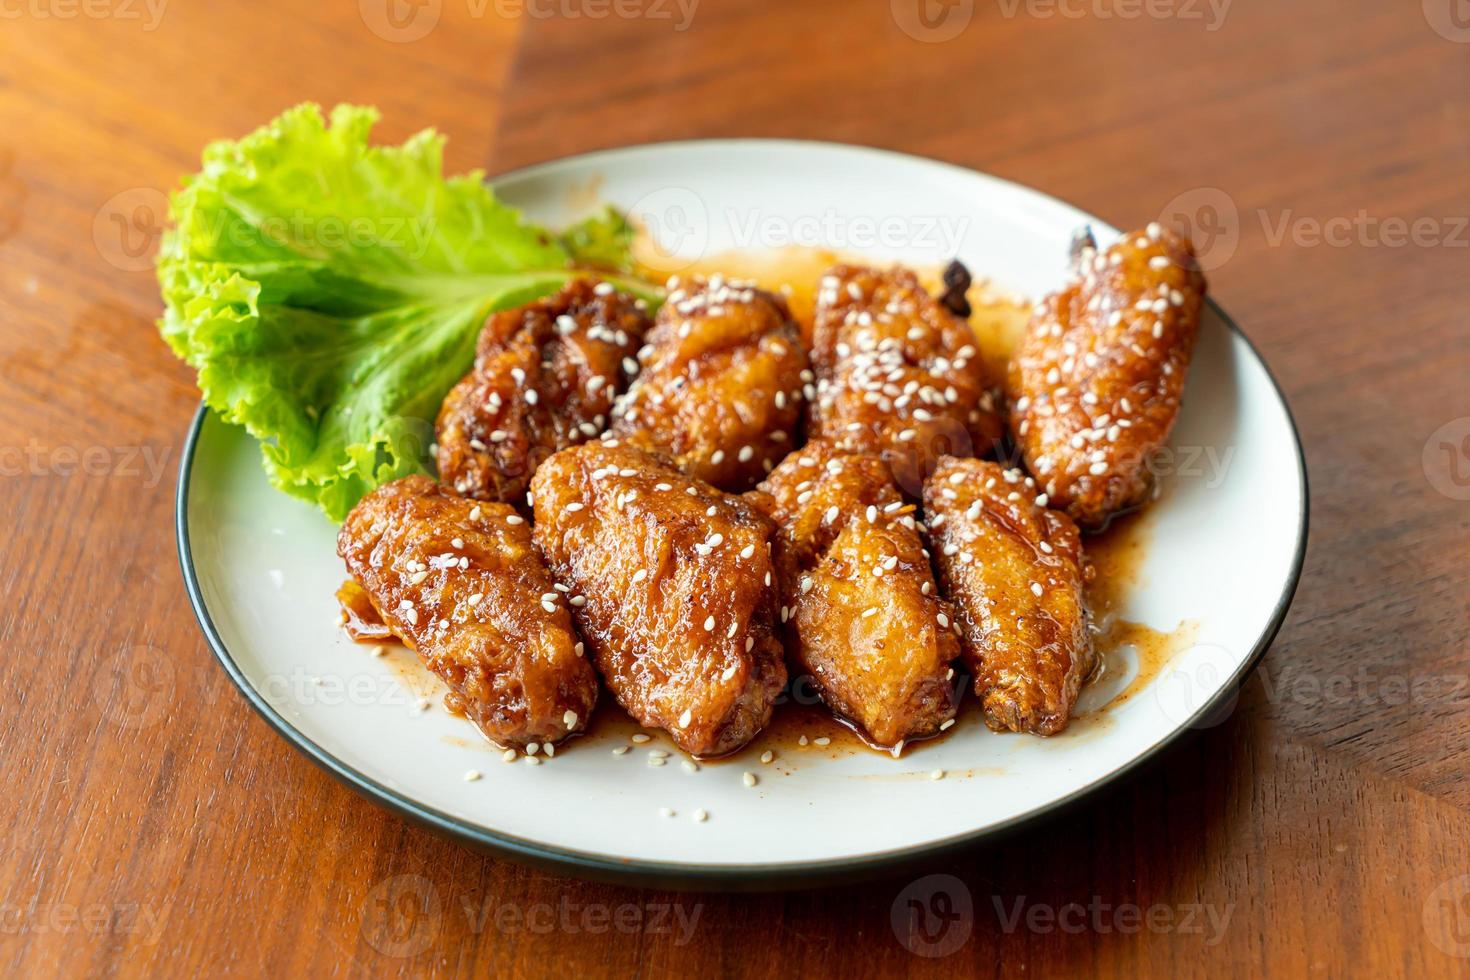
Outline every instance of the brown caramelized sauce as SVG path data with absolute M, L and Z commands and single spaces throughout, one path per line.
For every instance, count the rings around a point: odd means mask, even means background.
M 1098 662 L 1083 691 L 1073 725 L 1058 738 L 1092 727 L 1110 708 L 1123 703 L 1148 685 L 1178 653 L 1194 644 L 1199 624 L 1187 620 L 1168 632 L 1122 618 L 1128 596 L 1143 585 L 1143 564 L 1153 533 L 1146 509 L 1116 517 L 1104 532 L 1084 537 L 1084 551 L 1098 573 L 1087 591 L 1093 615 Z M 827 269 L 844 262 L 887 264 L 887 260 L 846 256 L 832 250 L 794 246 L 774 249 L 729 251 L 690 261 L 660 253 L 648 234 L 639 232 L 633 248 L 638 275 L 660 284 L 671 275 L 742 278 L 785 297 L 805 339 L 809 339 L 818 283 Z M 698 765 L 733 765 L 765 775 L 790 774 L 801 759 L 834 759 L 890 750 L 868 744 L 859 733 L 820 704 L 810 690 L 789 686 L 780 696 L 770 722 L 754 740 L 735 752 L 717 759 L 698 759 Z M 988 280 L 976 278 L 967 294 L 973 309 L 970 322 L 992 380 L 1000 381 L 1032 310 L 1027 298 L 1000 290 Z M 665 733 L 638 726 L 605 690 L 578 746 L 608 751 L 626 745 L 628 754 L 659 750 L 670 753 L 670 762 L 684 758 Z M 393 640 L 360 586 L 350 580 L 337 593 L 347 634 L 361 643 Z M 953 727 L 936 737 L 903 745 L 904 759 L 920 753 L 954 731 L 985 725 L 980 703 L 964 674 L 957 673 L 959 709 Z M 426 697 L 439 687 L 438 682 L 406 648 L 389 649 L 385 658 L 406 688 Z M 930 769 L 864 775 L 858 778 L 889 780 L 929 778 Z M 917 270 L 926 290 L 941 291 L 942 265 Z M 996 775 L 1005 771 L 997 767 L 946 771 L 952 777 Z M 489 745 L 454 736 L 444 736 L 444 742 L 458 746 Z M 578 193 L 578 199 L 596 192 L 596 184 Z M 647 735 L 648 741 L 633 742 L 633 735 Z

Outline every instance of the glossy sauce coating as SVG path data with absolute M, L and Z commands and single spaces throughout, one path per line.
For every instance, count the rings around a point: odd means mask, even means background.
M 714 277 L 681 283 L 675 280 L 640 356 L 641 372 L 615 410 L 612 434 L 629 445 L 668 455 L 686 473 L 727 491 L 740 492 L 756 484 L 793 446 L 803 409 L 803 388 L 811 378 L 806 354 L 785 303 L 777 296 L 743 282 Z
M 793 668 L 808 676 L 823 700 L 838 714 L 858 725 L 872 744 L 900 747 L 905 740 L 933 735 L 954 716 L 956 705 L 950 666 L 960 653 L 953 610 L 940 596 L 910 505 L 903 501 L 886 466 L 877 455 L 845 453 L 826 443 L 811 443 L 785 459 L 751 498 L 777 522 L 775 555 L 785 634 Z
M 917 499 L 924 478 L 941 455 L 982 456 L 992 452 L 1003 431 L 974 337 L 967 324 L 931 297 L 911 271 L 898 267 L 885 271 L 843 264 L 829 271 L 821 281 L 814 314 L 812 359 L 818 378 L 817 399 L 807 424 L 812 439 L 826 438 L 844 450 L 882 454 L 903 492 Z
M 574 613 L 609 692 L 642 725 L 667 730 L 680 748 L 696 756 L 719 756 L 741 747 L 765 725 L 787 676 L 773 622 L 776 606 L 770 550 L 771 522 L 750 504 L 683 474 L 670 461 L 621 444 L 593 443 L 565 450 L 544 463 L 533 480 L 535 539 L 556 575 L 571 587 Z
M 988 461 L 946 458 L 924 486 L 925 515 L 942 586 L 959 613 L 964 656 L 989 725 L 994 729 L 1053 735 L 1065 729 L 1081 686 L 1094 667 L 1095 655 L 1084 589 L 1091 570 L 1084 563 L 1079 531 L 1070 518 L 1039 503 L 1036 483 L 1019 471 Z
M 1144 230 L 1127 234 L 1105 252 L 1083 248 L 1074 280 L 1037 306 L 1007 373 L 1011 432 L 1028 468 L 1058 506 L 1086 528 L 1101 528 L 1112 514 L 1145 500 L 1150 488 L 1150 457 L 1166 441 L 1176 419 L 1198 330 L 1205 285 L 1188 240 L 1153 223 Z
M 466 714 L 490 740 L 507 747 L 558 740 L 585 727 L 598 696 L 597 679 L 584 655 L 565 601 L 533 544 L 529 525 L 510 505 L 476 502 L 459 496 L 424 476 L 411 476 L 384 485 L 360 500 L 339 530 L 338 553 L 384 623 L 450 688 L 449 706 Z
M 479 339 L 475 368 L 448 393 L 436 425 L 439 477 L 461 494 L 479 499 L 519 503 L 536 467 L 555 451 L 600 435 L 607 425 L 614 401 L 637 366 L 632 359 L 651 323 L 639 299 L 617 292 L 611 285 L 578 278 L 552 297 L 490 316 Z

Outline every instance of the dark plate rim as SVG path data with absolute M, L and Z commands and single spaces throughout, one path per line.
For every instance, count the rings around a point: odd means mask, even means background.
M 1212 298 L 1205 302 L 1235 335 L 1241 338 L 1266 373 L 1291 429 L 1302 490 L 1299 512 L 1299 530 L 1292 567 L 1269 620 L 1251 652 L 1212 699 L 1158 743 L 1107 774 L 1061 798 L 1000 823 L 913 848 L 896 849 L 858 857 L 818 861 L 738 865 L 712 865 L 626 860 L 538 843 L 486 829 L 416 801 L 342 762 L 303 734 L 260 695 L 237 664 L 209 614 L 194 566 L 188 523 L 189 493 L 197 444 L 210 408 L 202 403 L 196 411 L 182 451 L 175 509 L 176 537 L 181 570 L 188 599 L 211 650 L 248 704 L 285 740 L 321 768 L 363 796 L 389 810 L 447 836 L 540 867 L 598 879 L 676 887 L 809 886 L 867 876 L 899 864 L 926 862 L 1058 814 L 1144 766 L 1198 727 L 1236 693 L 1272 644 L 1289 610 L 1302 576 L 1308 541 L 1310 497 L 1306 459 L 1298 426 L 1279 382 L 1250 338 Z M 554 159 L 501 174 L 499 180 L 547 165 L 630 150 L 741 143 L 794 144 L 860 150 L 943 166 L 1006 183 L 1003 179 L 933 159 L 860 145 L 819 141 L 738 139 L 673 141 L 600 150 Z M 1020 185 L 1014 185 L 1073 208 L 1070 203 Z

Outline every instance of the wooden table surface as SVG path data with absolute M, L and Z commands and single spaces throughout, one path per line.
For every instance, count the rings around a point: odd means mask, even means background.
M 1470 312 L 1470 19 L 1463 0 L 892 0 L 619 0 L 335 0 L 318 4 L 267 0 L 18 0 L 0 4 L 0 500 L 5 519 L 0 706 L 0 971 L 12 976 L 222 974 L 789 975 L 1463 975 L 1470 971 Z M 387 140 L 433 124 L 450 136 L 450 169 L 500 169 L 593 147 L 680 137 L 778 135 L 860 142 L 930 155 L 1027 183 L 1125 226 L 1182 211 L 1207 230 L 1213 292 L 1258 345 L 1289 397 L 1304 439 L 1312 485 L 1312 540 L 1297 600 L 1273 647 L 1227 717 L 1077 810 L 958 859 L 852 887 L 769 895 L 678 894 L 584 883 L 483 856 L 405 824 L 322 774 L 255 717 L 215 663 L 189 611 L 174 551 L 173 498 L 181 443 L 198 399 L 191 372 L 170 355 L 152 325 L 161 307 L 150 268 L 163 196 L 211 138 L 245 132 L 301 99 L 378 104 Z M 917 895 L 928 931 L 894 929 Z

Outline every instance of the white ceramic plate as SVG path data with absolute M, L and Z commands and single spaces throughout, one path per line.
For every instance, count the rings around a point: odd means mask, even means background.
M 1050 812 L 1124 773 L 1227 703 L 1272 639 L 1294 592 L 1306 543 L 1307 499 L 1302 454 L 1287 406 L 1260 358 L 1217 308 L 1209 307 L 1174 442 L 1178 472 L 1149 516 L 1152 532 L 1139 583 L 1125 598 L 1123 615 L 1166 631 L 1194 620 L 1196 639 L 1140 692 L 1091 715 L 1053 739 L 993 734 L 970 714 L 943 739 L 897 760 L 874 752 L 783 748 L 776 763 L 714 764 L 692 774 L 678 764 L 650 767 L 644 745 L 618 757 L 609 750 L 626 741 L 626 725 L 570 743 L 549 765 L 504 764 L 465 721 L 444 713 L 433 681 L 404 650 L 381 658 L 341 634 L 333 593 L 344 577 L 332 527 L 319 512 L 268 487 L 253 440 L 203 410 L 189 436 L 178 493 L 178 534 L 185 579 L 202 626 L 220 660 L 252 705 L 296 747 L 375 801 L 461 838 L 576 873 L 674 881 L 752 880 L 772 884 L 858 872 L 974 840 Z M 1035 297 L 1062 281 L 1073 230 L 1090 223 L 1104 245 L 1117 233 L 1087 214 L 1031 190 L 946 164 L 863 148 L 801 142 L 740 140 L 647 145 L 561 160 L 503 176 L 495 182 L 501 196 L 553 227 L 586 213 L 594 197 L 629 209 L 649 224 L 662 244 L 685 257 L 794 239 L 932 267 L 957 255 L 974 271 Z M 747 768 L 761 777 L 752 789 L 741 778 Z

